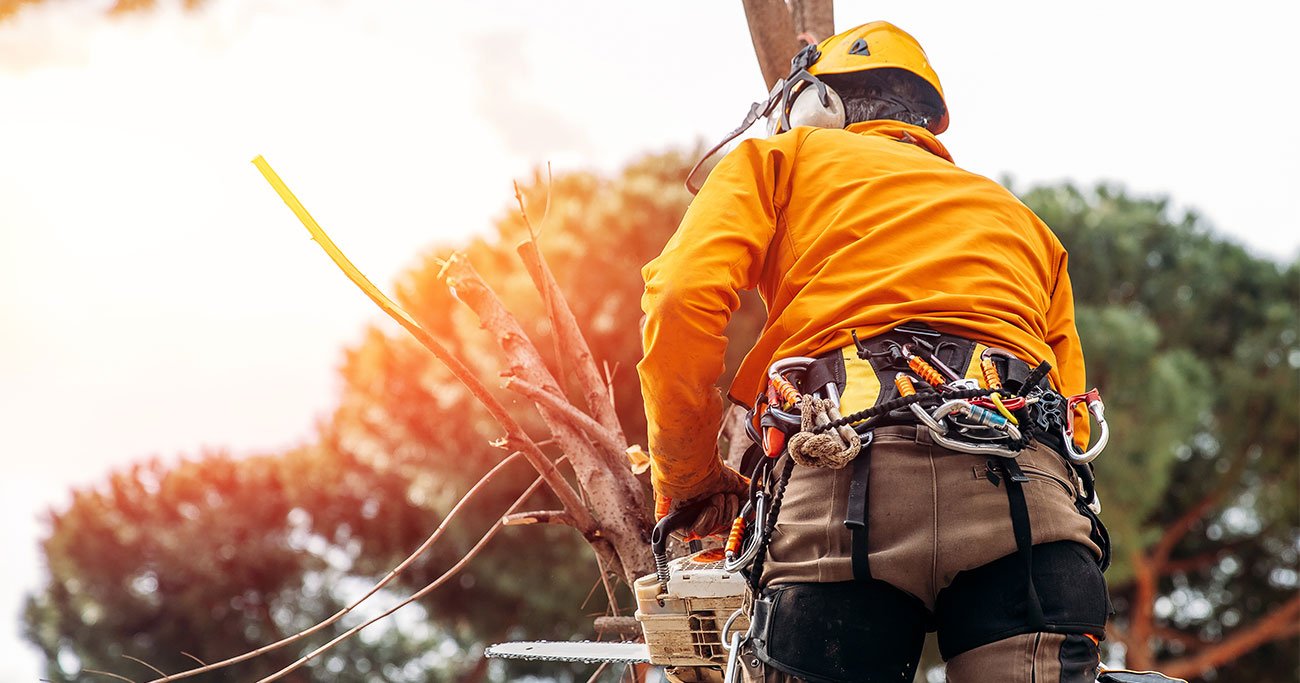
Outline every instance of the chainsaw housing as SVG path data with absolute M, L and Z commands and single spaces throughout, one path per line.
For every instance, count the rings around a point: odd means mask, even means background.
M 653 664 L 664 666 L 672 679 L 686 683 L 721 680 L 721 669 L 726 665 L 728 652 L 724 649 L 722 632 L 725 624 L 745 603 L 747 586 L 742 576 L 723 569 L 724 554 L 720 549 L 709 549 L 669 561 L 669 578 L 666 592 L 661 592 L 660 580 L 653 574 L 642 577 L 635 582 L 634 589 L 638 604 L 636 618 L 641 625 Z M 741 613 L 731 624 L 730 633 L 745 633 L 749 627 L 748 617 Z

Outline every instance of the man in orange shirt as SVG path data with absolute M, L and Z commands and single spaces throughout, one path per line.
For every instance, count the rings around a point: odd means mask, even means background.
M 731 387 L 731 400 L 758 408 L 753 429 L 768 448 L 754 471 L 772 504 L 772 527 L 752 530 L 762 541 L 748 574 L 757 594 L 743 665 L 750 681 L 911 681 L 926 630 L 937 630 L 950 682 L 1092 682 L 1109 607 L 1102 571 L 1108 545 L 1091 503 L 1087 424 L 1069 432 L 1074 406 L 1060 398 L 1083 393 L 1084 373 L 1064 249 L 1046 225 L 1002 186 L 957 167 L 936 137 L 949 123 L 939 80 L 915 39 L 890 24 L 875 21 L 801 51 L 775 103 L 777 135 L 743 142 L 716 166 L 661 255 L 645 267 L 645 356 L 639 367 L 649 425 L 653 483 L 661 512 L 701 503 L 691 531 L 702 536 L 722 532 L 750 493 L 746 478 L 720 461 L 715 443 L 724 403 L 714 385 L 723 370 L 724 328 L 744 289 L 757 288 L 767 307 L 768 321 Z M 780 443 L 820 434 L 839 444 L 843 458 L 819 461 L 801 444 L 786 455 Z M 814 426 L 848 413 L 860 415 L 829 426 Z

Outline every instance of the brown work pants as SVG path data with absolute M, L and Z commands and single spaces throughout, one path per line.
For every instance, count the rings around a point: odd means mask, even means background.
M 1017 553 L 1006 488 L 989 475 L 989 457 L 954 452 L 933 443 L 927 430 L 904 425 L 877 429 L 869 453 L 868 537 L 870 576 L 915 597 L 932 616 L 941 592 L 961 574 Z M 764 586 L 853 581 L 852 534 L 844 525 L 853 465 L 837 470 L 796 466 L 785 493 L 763 573 Z M 1099 558 L 1100 550 L 1090 537 L 1091 523 L 1075 506 L 1078 482 L 1072 470 L 1057 453 L 1036 443 L 1022 452 L 1016 461 L 1029 479 L 1023 486 L 1035 545 L 1061 541 L 1078 543 Z M 948 661 L 948 680 L 953 683 L 1055 683 L 1061 679 L 1062 645 L 1068 637 L 1062 634 L 1032 633 L 1015 635 L 956 654 Z M 799 681 L 762 664 L 755 656 L 742 657 L 747 681 Z M 1103 588 L 1092 600 L 1106 601 Z

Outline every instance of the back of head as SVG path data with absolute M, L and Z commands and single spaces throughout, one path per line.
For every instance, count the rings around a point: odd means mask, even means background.
M 844 102 L 847 123 L 876 119 L 892 119 L 925 127 L 938 135 L 948 127 L 948 113 L 939 79 L 918 42 L 910 35 L 888 22 L 879 21 L 861 25 L 826 39 L 816 46 L 815 57 L 807 67 L 807 73 L 820 79 L 836 91 Z
M 945 109 L 941 100 L 937 101 L 933 89 L 920 78 L 904 70 L 898 69 L 882 69 L 860 74 L 829 76 L 823 79 L 841 98 L 845 114 L 845 125 L 871 120 L 890 119 L 937 131 L 938 124 L 944 120 Z

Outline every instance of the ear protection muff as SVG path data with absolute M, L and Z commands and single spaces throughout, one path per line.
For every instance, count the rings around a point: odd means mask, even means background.
M 841 97 L 822 80 L 808 71 L 822 56 L 816 44 L 810 44 L 801 49 L 791 61 L 791 72 L 781 83 L 780 119 L 776 124 L 769 127 L 769 133 L 785 132 L 800 126 L 810 126 L 828 128 L 843 128 L 845 124 L 844 106 Z
M 794 95 L 794 99 L 787 108 L 783 129 L 788 130 L 802 126 L 808 126 L 824 128 L 844 128 L 846 120 L 845 108 L 841 98 L 834 90 L 819 81 L 819 87 L 809 86 L 802 89 Z

